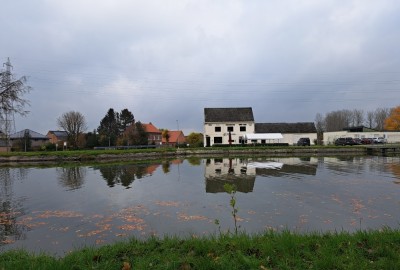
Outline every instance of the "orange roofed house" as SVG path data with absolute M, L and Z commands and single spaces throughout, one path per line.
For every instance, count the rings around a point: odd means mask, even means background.
M 168 131 L 169 137 L 168 144 L 165 138 L 162 138 L 162 144 L 165 145 L 176 146 L 181 144 L 185 144 L 186 143 L 186 139 L 182 131 L 178 130 L 180 131 Z
M 142 123 L 142 125 L 144 129 L 148 135 L 148 140 L 149 144 L 151 144 L 160 145 L 162 141 L 162 132 L 157 128 L 150 122 L 151 123 L 146 124 Z

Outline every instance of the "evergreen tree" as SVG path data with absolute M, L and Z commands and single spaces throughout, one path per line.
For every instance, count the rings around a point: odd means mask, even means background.
M 146 131 L 140 121 L 136 123 L 135 122 L 135 126 L 137 137 L 136 145 L 148 145 L 148 135 Z
M 123 109 L 120 114 L 119 117 L 119 131 L 121 135 L 124 131 L 125 131 L 127 127 L 133 124 L 135 120 L 133 114 L 127 109 Z
M 119 114 L 115 112 L 113 108 L 110 108 L 104 118 L 101 120 L 100 125 L 97 129 L 98 132 L 101 138 L 101 145 L 106 145 L 110 146 L 116 144 L 116 140 L 120 133 L 119 130 Z

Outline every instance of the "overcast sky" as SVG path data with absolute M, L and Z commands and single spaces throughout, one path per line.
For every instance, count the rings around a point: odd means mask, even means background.
M 157 128 L 181 129 L 187 134 L 191 132 L 203 132 L 204 107 L 252 107 L 256 122 L 313 122 L 316 114 L 345 109 L 374 110 L 378 108 L 389 108 L 400 105 L 400 1 L 396 0 L 258 0 L 153 0 L 71 0 L 67 1 L 49 0 L 2 0 L 1 5 L 0 60 L 4 63 L 10 58 L 16 78 L 25 75 L 29 77 L 28 84 L 34 89 L 24 97 L 30 100 L 29 115 L 23 118 L 16 116 L 16 131 L 26 128 L 45 134 L 50 130 L 57 130 L 57 118 L 71 110 L 82 112 L 88 123 L 88 131 L 96 129 L 110 107 L 117 111 L 127 108 L 134 114 L 136 120 L 145 123 L 152 122 Z

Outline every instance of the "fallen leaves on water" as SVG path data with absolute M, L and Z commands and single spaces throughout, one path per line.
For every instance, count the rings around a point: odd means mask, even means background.
M 352 203 L 351 203 L 353 207 L 353 213 L 359 214 L 361 209 L 363 209 L 365 207 L 361 202 L 361 200 L 356 199 L 352 199 Z
M 15 240 L 13 239 L 5 239 L 0 242 L 3 244 L 11 244 L 15 242 Z
M 160 206 L 172 206 L 176 207 L 180 206 L 180 203 L 179 202 L 171 201 L 157 201 L 154 203 Z
M 119 229 L 126 231 L 130 231 L 134 230 L 143 231 L 145 227 L 141 224 L 134 225 L 130 224 L 125 224 L 121 226 L 118 226 Z
M 333 194 L 331 197 L 333 201 L 334 201 L 340 204 L 344 204 L 343 203 L 338 197 L 336 194 Z
M 72 211 L 57 211 L 59 210 L 51 211 L 49 210 L 45 211 L 36 211 L 32 213 L 37 215 L 38 218 L 45 218 L 56 217 L 60 218 L 64 217 L 67 218 L 71 218 L 82 217 L 83 215 L 83 214 Z M 40 214 L 37 214 L 38 212 Z
M 181 220 L 185 221 L 200 220 L 208 220 L 208 218 L 204 216 L 198 215 L 188 215 L 184 213 L 178 213 L 178 219 Z

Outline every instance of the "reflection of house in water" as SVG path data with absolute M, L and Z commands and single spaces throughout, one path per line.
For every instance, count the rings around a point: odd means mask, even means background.
M 247 168 L 247 160 L 222 158 L 218 159 L 207 159 L 205 168 L 206 190 L 207 193 L 212 193 L 225 192 L 223 187 L 225 183 L 234 184 L 236 187 L 238 192 L 242 192 L 247 193 L 253 191 L 254 184 L 256 176 L 255 172 L 255 168 Z
M 206 192 L 212 193 L 225 192 L 223 185 L 227 183 L 236 185 L 237 191 L 246 193 L 253 191 L 255 180 L 257 175 L 262 176 L 267 176 L 280 177 L 290 175 L 316 175 L 317 169 L 317 162 L 313 160 L 302 160 L 299 158 L 290 158 L 270 160 L 255 160 L 222 158 L 220 159 L 208 159 L 205 168 Z
M 282 164 L 281 168 L 277 170 L 272 170 L 268 168 L 256 168 L 256 174 L 262 176 L 270 176 L 279 177 L 289 175 L 299 174 L 308 175 L 316 175 L 317 167 L 316 165 L 311 165 L 307 166 L 303 165 L 296 165 Z

